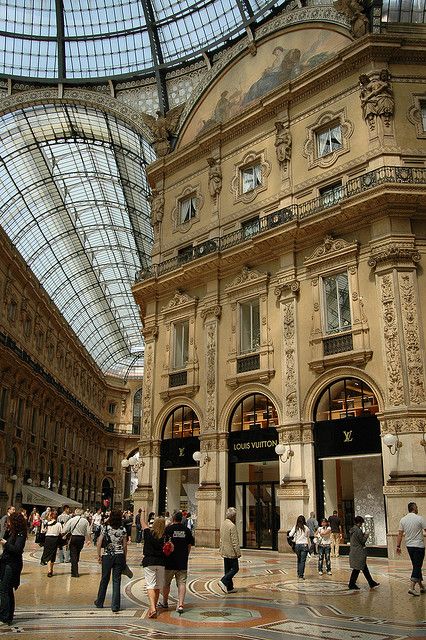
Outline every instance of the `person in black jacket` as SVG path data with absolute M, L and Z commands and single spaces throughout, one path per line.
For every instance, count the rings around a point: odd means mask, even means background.
M 15 512 L 9 515 L 9 526 L 4 538 L 0 540 L 0 542 L 3 546 L 3 554 L 0 560 L 0 624 L 11 624 L 14 616 L 15 604 L 14 591 L 19 587 L 21 574 L 23 566 L 23 553 L 27 536 L 27 523 L 22 513 Z
M 145 583 L 150 604 L 150 608 L 148 612 L 148 618 L 157 618 L 157 607 L 160 591 L 163 587 L 164 583 L 165 561 L 165 556 L 163 552 L 165 524 L 165 519 L 161 517 L 155 518 L 151 529 L 145 519 L 145 510 L 142 508 L 141 519 L 141 523 L 144 534 L 144 541 L 142 567 L 144 567 Z
M 173 517 L 173 523 L 165 528 L 165 538 L 173 543 L 173 551 L 165 560 L 165 580 L 163 588 L 163 602 L 157 605 L 164 609 L 168 609 L 168 597 L 173 576 L 175 579 L 178 590 L 178 603 L 176 609 L 180 616 L 184 610 L 184 601 L 186 590 L 188 559 L 191 548 L 194 543 L 194 539 L 191 531 L 188 526 L 182 524 L 182 512 L 176 512 Z

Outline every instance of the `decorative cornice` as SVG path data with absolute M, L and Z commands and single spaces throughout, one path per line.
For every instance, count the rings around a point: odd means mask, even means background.
M 421 259 L 421 256 L 418 250 L 414 248 L 404 247 L 396 244 L 392 244 L 384 249 L 380 249 L 379 247 L 372 249 L 372 254 L 368 261 L 369 266 L 374 269 L 378 266 L 388 268 L 406 266 L 417 266 Z
M 350 243 L 341 238 L 334 238 L 330 235 L 326 235 L 322 244 L 317 247 L 311 255 L 305 258 L 304 264 L 309 271 L 316 271 L 324 269 L 325 264 L 329 262 L 335 262 L 337 258 L 344 258 L 347 263 L 351 258 L 355 259 L 359 246 L 357 241 Z

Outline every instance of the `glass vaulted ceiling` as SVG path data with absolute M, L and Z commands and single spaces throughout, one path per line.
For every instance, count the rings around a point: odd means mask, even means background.
M 149 72 L 199 57 L 202 53 L 244 33 L 246 27 L 285 4 L 285 0 L 163 0 L 30 0 L 7 0 L 1 3 L 0 20 L 0 35 L 3 41 L 1 49 L 0 74 L 32 78 L 71 80 L 96 78 Z
M 141 320 L 130 289 L 136 271 L 148 263 L 152 242 L 147 184 L 144 164 L 155 159 L 152 150 L 144 140 L 115 118 L 84 106 L 44 105 L 26 108 L 0 117 L 0 223 L 73 330 L 103 371 L 124 377 L 131 371 L 135 376 L 142 364 Z

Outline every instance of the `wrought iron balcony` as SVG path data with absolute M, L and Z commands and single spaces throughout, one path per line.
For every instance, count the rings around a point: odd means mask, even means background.
M 182 386 L 187 384 L 187 372 L 186 370 L 184 371 L 180 371 L 175 373 L 169 374 L 169 388 L 173 387 Z
M 257 370 L 260 368 L 260 354 L 251 354 L 246 356 L 240 357 L 237 360 L 237 373 L 242 373 L 250 371 Z
M 332 336 L 323 339 L 323 350 L 324 356 L 351 351 L 353 350 L 353 338 L 352 333 L 346 333 L 342 334 L 336 334 Z
M 208 254 L 217 253 L 248 241 L 272 229 L 281 227 L 290 222 L 298 222 L 338 205 L 352 197 L 385 184 L 416 184 L 426 186 L 426 168 L 400 167 L 396 166 L 379 168 L 352 179 L 342 186 L 331 196 L 322 195 L 300 205 L 292 205 L 269 214 L 260 218 L 258 226 L 251 228 L 249 236 L 246 230 L 240 229 L 219 238 L 212 238 L 198 245 L 188 247 L 184 254 L 140 270 L 136 274 L 135 281 L 139 282 L 168 273 L 181 267 Z

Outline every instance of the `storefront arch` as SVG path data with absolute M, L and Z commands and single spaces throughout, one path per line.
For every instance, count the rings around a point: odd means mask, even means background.
M 377 417 L 382 399 L 381 394 L 376 392 L 377 386 L 366 381 L 366 376 L 353 369 L 349 372 L 345 371 L 335 372 L 316 394 L 315 400 L 312 404 L 311 418 L 313 425 L 313 432 L 315 465 L 316 511 L 318 519 L 330 516 L 334 510 L 338 511 L 344 535 L 344 541 L 348 542 L 349 532 L 355 515 L 362 515 L 365 519 L 370 535 L 369 544 L 379 548 L 386 549 L 386 519 L 383 490 L 382 445 L 380 434 L 380 423 Z

